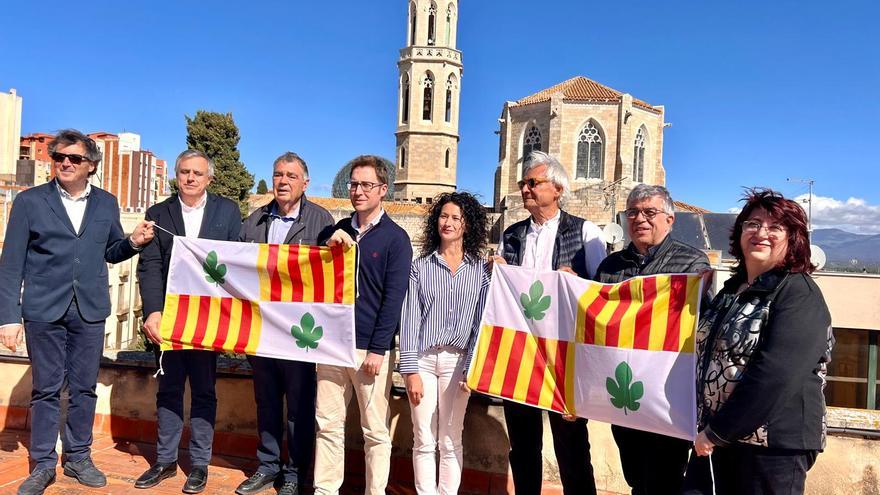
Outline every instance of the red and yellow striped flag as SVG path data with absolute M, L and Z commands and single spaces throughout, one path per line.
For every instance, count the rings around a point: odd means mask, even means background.
M 531 333 L 495 326 L 484 325 L 481 331 L 468 381 L 469 388 L 563 413 L 572 413 L 574 358 L 573 346 L 569 342 L 533 336 Z
M 160 331 L 163 339 L 162 350 L 198 349 L 217 350 L 239 353 L 254 354 L 260 341 L 261 321 L 261 313 L 259 303 L 228 297 L 217 297 L 167 293 L 164 312 L 174 318 L 163 318 Z
M 353 304 L 355 297 L 355 267 L 356 261 L 355 250 L 343 250 L 340 245 L 332 248 L 302 245 L 294 245 L 260 244 L 257 266 L 260 283 L 260 300 L 265 301 L 296 302 L 319 302 Z
M 579 299 L 575 342 L 601 346 L 658 351 L 686 352 L 693 353 L 697 313 L 697 305 L 685 302 L 697 300 L 700 287 L 700 278 L 681 274 L 634 278 L 618 284 L 591 284 Z

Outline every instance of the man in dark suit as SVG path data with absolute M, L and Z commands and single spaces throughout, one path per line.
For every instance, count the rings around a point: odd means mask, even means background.
M 190 452 L 192 467 L 183 488 L 183 493 L 198 493 L 204 490 L 208 476 L 207 467 L 210 463 L 217 401 L 215 391 L 217 352 L 202 350 L 177 350 L 164 353 L 161 364 L 164 374 L 160 374 L 157 397 L 158 436 L 157 441 L 157 461 L 135 483 L 135 488 L 151 488 L 164 479 L 176 475 L 179 444 L 183 427 L 183 399 L 187 377 L 191 387 L 190 438 Z M 178 156 L 174 166 L 179 192 L 170 198 L 149 208 L 145 217 L 160 227 L 178 236 L 229 241 L 238 241 L 241 224 L 240 210 L 236 203 L 205 191 L 214 177 L 214 162 L 202 151 L 186 150 Z M 164 304 L 166 284 L 174 236 L 160 230 L 156 240 L 143 251 L 139 261 L 138 272 L 145 319 L 144 330 L 148 339 L 156 344 L 161 344 L 160 325 Z
M 153 238 L 152 226 L 142 220 L 130 237 L 125 237 L 120 221 L 118 203 L 113 195 L 89 184 L 89 177 L 95 173 L 101 155 L 94 141 L 76 130 L 61 130 L 49 146 L 55 180 L 22 192 L 14 200 L 0 265 L 0 342 L 14 351 L 20 342 L 23 327 L 33 376 L 30 456 L 35 468 L 18 489 L 18 495 L 39 495 L 54 481 L 57 458 L 55 447 L 60 421 L 60 393 L 64 380 L 68 382 L 69 398 L 66 423 L 62 433 L 64 475 L 76 478 L 81 484 L 92 487 L 106 486 L 106 477 L 93 464 L 90 455 L 99 363 L 103 348 L 105 320 L 111 310 L 107 263 L 119 263 L 132 257 Z
M 257 493 L 277 481 L 282 483 L 279 495 L 296 495 L 311 463 L 315 436 L 315 413 L 316 371 L 315 364 L 248 355 L 253 374 L 260 442 L 256 453 L 260 463 L 257 472 L 238 486 L 236 493 L 242 495 Z M 295 153 L 287 152 L 275 160 L 273 167 L 273 201 L 251 214 L 243 223 L 241 241 L 278 244 L 297 244 L 320 245 L 332 234 L 333 219 L 327 210 L 308 201 L 304 194 L 309 182 L 308 168 L 304 160 Z M 283 411 L 286 398 L 287 409 L 287 463 L 282 463 L 281 450 L 284 426 Z

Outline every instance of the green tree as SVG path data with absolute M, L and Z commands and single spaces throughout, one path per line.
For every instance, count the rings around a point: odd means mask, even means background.
M 257 186 L 257 194 L 265 194 L 268 192 L 268 188 L 265 180 L 264 179 L 260 179 Z
M 243 216 L 248 213 L 247 199 L 254 184 L 254 177 L 240 160 L 240 153 L 237 148 L 240 138 L 239 131 L 234 121 L 231 113 L 221 114 L 221 113 L 198 110 L 193 118 L 185 115 L 187 126 L 187 147 L 204 152 L 215 161 L 215 177 L 208 189 L 211 192 L 230 199 L 238 203 Z

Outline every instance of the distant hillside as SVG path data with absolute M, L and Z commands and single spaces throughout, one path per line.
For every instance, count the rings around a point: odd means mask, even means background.
M 848 265 L 852 259 L 858 260 L 858 266 L 873 266 L 880 265 L 880 235 L 872 235 L 856 234 L 837 229 L 818 229 L 813 231 L 812 243 L 822 248 L 826 255 L 829 265 Z

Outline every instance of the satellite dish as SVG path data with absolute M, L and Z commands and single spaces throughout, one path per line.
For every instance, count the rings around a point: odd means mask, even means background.
M 812 264 L 816 265 L 816 270 L 821 270 L 825 265 L 827 260 L 825 252 L 817 245 L 811 244 L 810 246 L 811 256 L 810 260 Z
M 620 241 L 624 239 L 624 233 L 623 228 L 619 225 L 615 223 L 609 223 L 604 226 L 603 231 L 603 237 L 604 241 L 608 244 L 615 244 Z

